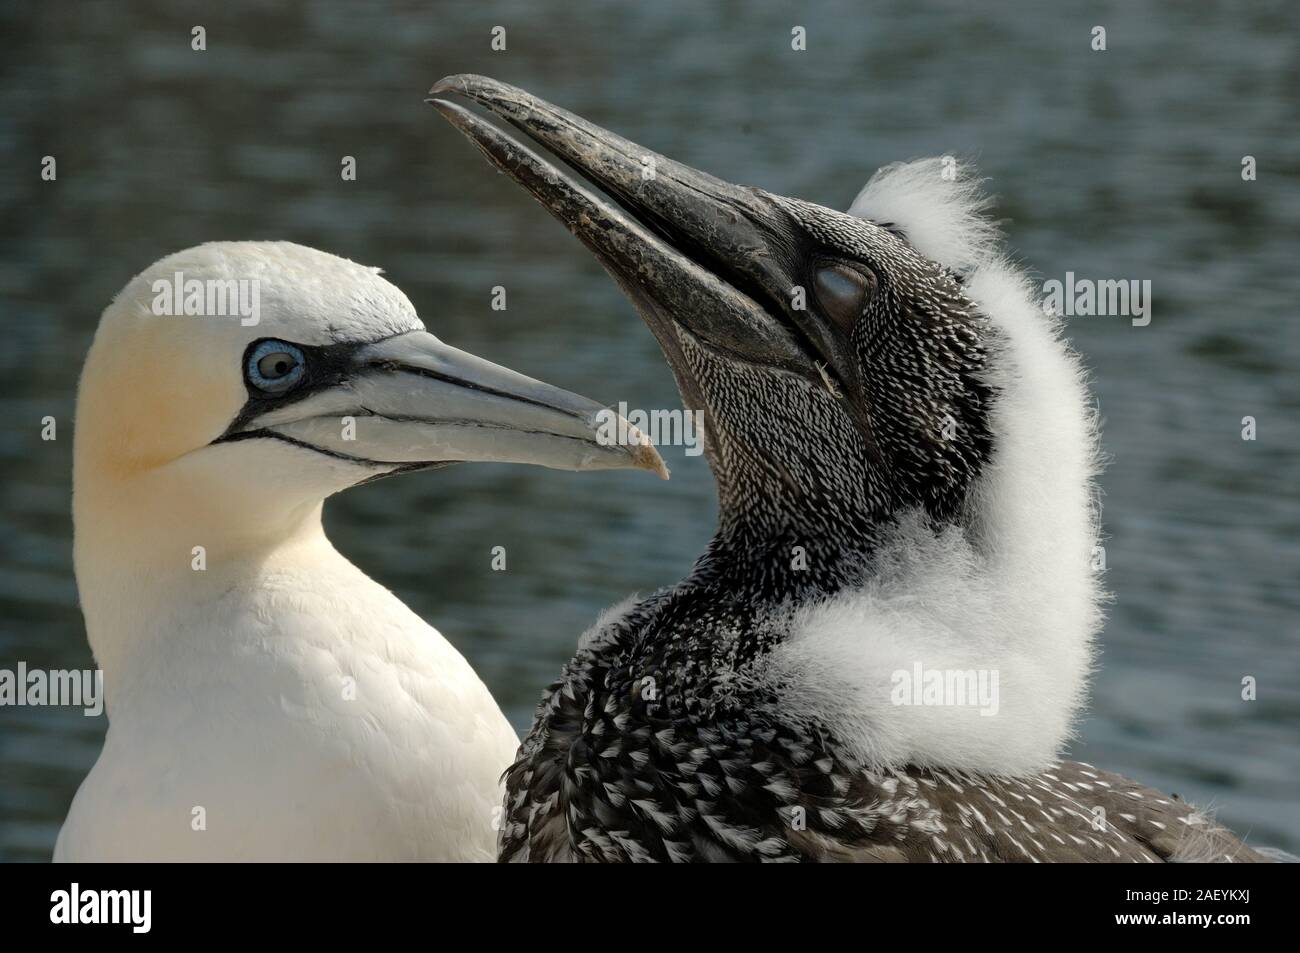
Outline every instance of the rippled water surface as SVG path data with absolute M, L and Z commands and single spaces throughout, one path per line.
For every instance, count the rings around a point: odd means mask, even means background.
M 729 179 L 844 208 L 875 167 L 926 153 L 975 156 L 998 195 L 1012 245 L 1038 275 L 1150 279 L 1153 321 L 1142 329 L 1121 318 L 1074 318 L 1069 333 L 1093 371 L 1110 463 L 1102 481 L 1112 604 L 1092 709 L 1072 754 L 1217 807 L 1224 820 L 1259 843 L 1300 847 L 1300 655 L 1298 641 L 1300 346 L 1296 309 L 1300 180 L 1296 25 L 1287 5 L 1114 3 L 1082 18 L 1038 4 L 824 4 L 792 21 L 783 4 L 581 5 L 493 3 L 445 5 L 230 4 L 197 15 L 174 3 L 8 5 L 0 15 L 0 335 L 0 668 L 90 666 L 70 562 L 70 434 L 76 378 L 100 310 L 129 277 L 163 254 L 210 239 L 290 239 L 382 267 L 412 298 L 430 329 L 450 343 L 596 398 L 644 407 L 677 407 L 676 391 L 650 334 L 581 246 L 475 154 L 421 99 L 433 80 L 450 72 L 479 71 L 519 84 L 648 146 Z M 602 606 L 680 578 L 709 537 L 715 508 L 704 460 L 669 448 L 670 484 L 636 472 L 578 474 L 492 466 L 463 467 L 380 482 L 330 501 L 326 523 L 339 548 L 433 623 L 465 652 L 521 730 L 540 691 Z M 0 859 L 46 859 L 71 796 L 97 753 L 106 723 L 65 709 L 0 708 Z M 789 50 L 792 23 L 808 27 L 809 52 Z M 510 571 L 491 572 L 489 549 L 507 546 Z M 508 286 L 509 310 L 490 310 L 489 288 Z M 58 181 L 39 181 L 41 156 L 57 156 Z M 489 51 L 489 30 L 507 26 L 508 52 Z M 208 52 L 189 49 L 193 23 L 207 27 Z M 1088 48 L 1093 24 L 1107 26 L 1108 51 Z M 340 180 L 340 156 L 357 157 L 357 181 Z M 60 421 L 58 441 L 40 441 L 40 419 Z M 1241 701 L 1240 681 L 1258 678 L 1258 701 Z M 1245 154 L 1257 157 L 1258 181 L 1240 179 Z M 1258 440 L 1240 439 L 1244 415 L 1257 418 Z

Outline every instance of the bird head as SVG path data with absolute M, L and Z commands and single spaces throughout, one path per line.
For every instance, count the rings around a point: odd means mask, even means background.
M 453 348 L 426 331 L 408 298 L 374 269 L 292 243 L 210 243 L 168 256 L 131 280 L 103 314 L 80 381 L 75 438 L 75 495 L 79 538 L 99 528 L 141 537 L 182 516 L 218 535 L 276 536 L 334 492 L 384 475 L 466 461 L 530 463 L 569 470 L 638 466 L 662 472 L 662 460 L 635 430 L 623 445 L 602 438 L 602 405 Z
M 719 485 L 724 522 L 764 520 L 763 533 L 866 536 L 901 512 L 917 512 L 938 525 L 961 520 L 994 444 L 991 410 L 998 386 L 992 369 L 1001 333 L 963 287 L 967 261 L 950 264 L 925 254 L 900 222 L 848 213 L 726 182 L 653 152 L 518 89 L 477 75 L 443 79 L 431 92 L 433 104 L 496 165 L 528 190 L 590 248 L 635 305 L 667 356 L 687 406 L 704 411 L 707 455 Z M 614 200 L 609 202 L 479 115 L 445 96 L 453 94 L 483 107 L 568 163 Z M 968 248 L 983 247 L 992 235 L 967 195 L 961 237 Z M 938 179 L 944 172 L 936 162 L 923 171 Z
M 522 91 L 478 76 L 454 76 L 433 87 L 434 104 L 498 167 L 529 191 L 595 253 L 657 337 L 688 406 L 704 410 L 706 451 L 719 486 L 720 528 L 683 591 L 683 615 L 697 609 L 696 625 L 652 626 L 649 646 L 699 630 L 757 697 L 773 698 L 783 720 L 832 729 L 863 763 L 930 764 L 1009 774 L 1038 770 L 1058 755 L 1086 693 L 1093 634 L 1100 623 L 1096 525 L 1091 482 L 1096 460 L 1095 421 L 1079 366 L 1022 274 L 1001 256 L 979 184 L 957 164 L 939 158 L 889 166 L 875 174 L 847 213 L 725 182 L 652 152 Z M 890 678 L 921 663 L 929 670 L 999 672 L 1001 707 L 993 719 L 968 706 L 898 706 L 889 692 Z M 606 194 L 600 196 L 448 94 L 463 97 L 547 148 Z

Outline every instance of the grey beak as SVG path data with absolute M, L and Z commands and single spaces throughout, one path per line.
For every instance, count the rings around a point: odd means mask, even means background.
M 689 403 L 694 384 L 683 371 L 679 335 L 683 330 L 710 347 L 742 360 L 776 366 L 817 381 L 816 360 L 797 330 L 782 320 L 794 278 L 784 263 L 792 258 L 790 245 L 799 239 L 783 210 L 763 191 L 736 186 L 657 154 L 517 88 L 481 76 L 459 75 L 443 79 L 432 88 L 429 102 L 474 143 L 493 164 L 525 188 L 591 250 L 636 306 L 662 346 Z M 464 107 L 441 97 L 452 93 L 467 98 L 512 125 L 574 167 L 617 201 L 601 199 L 528 147 Z

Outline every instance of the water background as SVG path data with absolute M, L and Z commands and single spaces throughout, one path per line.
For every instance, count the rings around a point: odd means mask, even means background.
M 1218 808 L 1222 819 L 1257 843 L 1300 848 L 1300 599 L 1299 334 L 1296 309 L 1300 210 L 1300 41 L 1289 4 L 1105 2 L 1077 15 L 1040 3 L 823 3 L 794 14 L 786 3 L 555 4 L 495 2 L 446 4 L 8 3 L 0 20 L 0 667 L 90 667 L 71 566 L 71 419 L 77 375 L 101 309 L 132 275 L 166 253 L 214 239 L 291 239 L 386 269 L 436 334 L 455 345 L 600 400 L 650 408 L 680 405 L 653 338 L 586 252 L 421 101 L 431 82 L 450 72 L 479 71 L 518 84 L 659 151 L 729 179 L 843 209 L 878 165 L 926 154 L 973 155 L 997 193 L 1013 247 L 1040 277 L 1139 278 L 1153 282 L 1153 321 L 1142 329 L 1121 318 L 1074 318 L 1069 334 L 1093 371 L 1110 463 L 1102 481 L 1112 604 L 1091 713 L 1071 754 Z M 339 548 L 460 646 L 521 730 L 538 695 L 601 607 L 681 578 L 710 535 L 714 517 L 712 480 L 703 459 L 669 447 L 670 484 L 636 472 L 569 474 L 531 468 L 469 466 L 379 482 L 328 503 L 326 527 Z M 73 793 L 98 752 L 106 722 L 63 709 L 0 708 L 0 859 L 46 859 Z M 507 546 L 509 572 L 491 572 L 489 550 Z M 490 310 L 490 288 L 508 286 L 509 311 Z M 57 156 L 57 182 L 39 180 L 41 156 Z M 507 53 L 489 51 L 490 29 L 507 27 Z M 808 52 L 790 51 L 793 24 L 807 27 Z M 40 441 L 42 416 L 59 419 L 59 440 Z M 207 27 L 207 52 L 190 50 L 192 25 Z M 1259 181 L 1241 181 L 1241 158 L 1256 156 Z M 1093 25 L 1107 27 L 1107 52 L 1089 49 Z M 356 156 L 358 180 L 340 180 L 341 156 Z M 1258 678 L 1258 701 L 1239 699 L 1244 675 Z M 1244 415 L 1257 418 L 1258 440 L 1240 439 Z

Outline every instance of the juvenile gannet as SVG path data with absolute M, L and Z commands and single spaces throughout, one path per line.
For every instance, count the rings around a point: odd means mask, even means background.
M 724 182 L 656 154 L 517 89 L 482 77 L 456 76 L 437 83 L 430 95 L 460 94 L 516 127 L 587 176 L 619 204 L 598 198 L 512 137 L 452 101 L 433 104 L 588 246 L 628 295 L 661 344 L 687 406 L 705 413 L 706 455 L 717 481 L 721 515 L 716 535 L 685 581 L 614 611 L 589 632 L 542 702 L 508 779 L 501 859 L 624 861 L 763 860 L 973 861 L 1259 859 L 1259 855 L 1184 802 L 1085 764 L 1057 760 L 1084 696 L 1100 614 L 1090 559 L 1097 535 L 1092 495 L 1096 428 L 1079 365 L 1031 297 L 1027 281 L 1000 256 L 977 183 L 954 166 L 935 159 L 884 168 L 846 213 Z
M 450 347 L 425 330 L 408 298 L 372 268 L 290 243 L 212 243 L 170 255 L 130 281 L 103 314 L 80 381 L 74 443 L 75 566 L 88 637 L 104 679 L 110 725 L 101 756 L 77 793 L 58 840 L 55 860 L 492 860 L 502 772 L 515 756 L 518 739 L 482 682 L 450 643 L 334 549 L 321 529 L 322 502 L 330 494 L 384 475 L 472 460 L 531 463 L 568 470 L 636 466 L 662 471 L 662 463 L 649 445 L 598 443 L 597 404 Z M 175 288 L 194 289 L 193 310 L 204 310 L 205 290 L 257 291 L 258 306 L 227 317 L 156 314 L 177 308 Z

